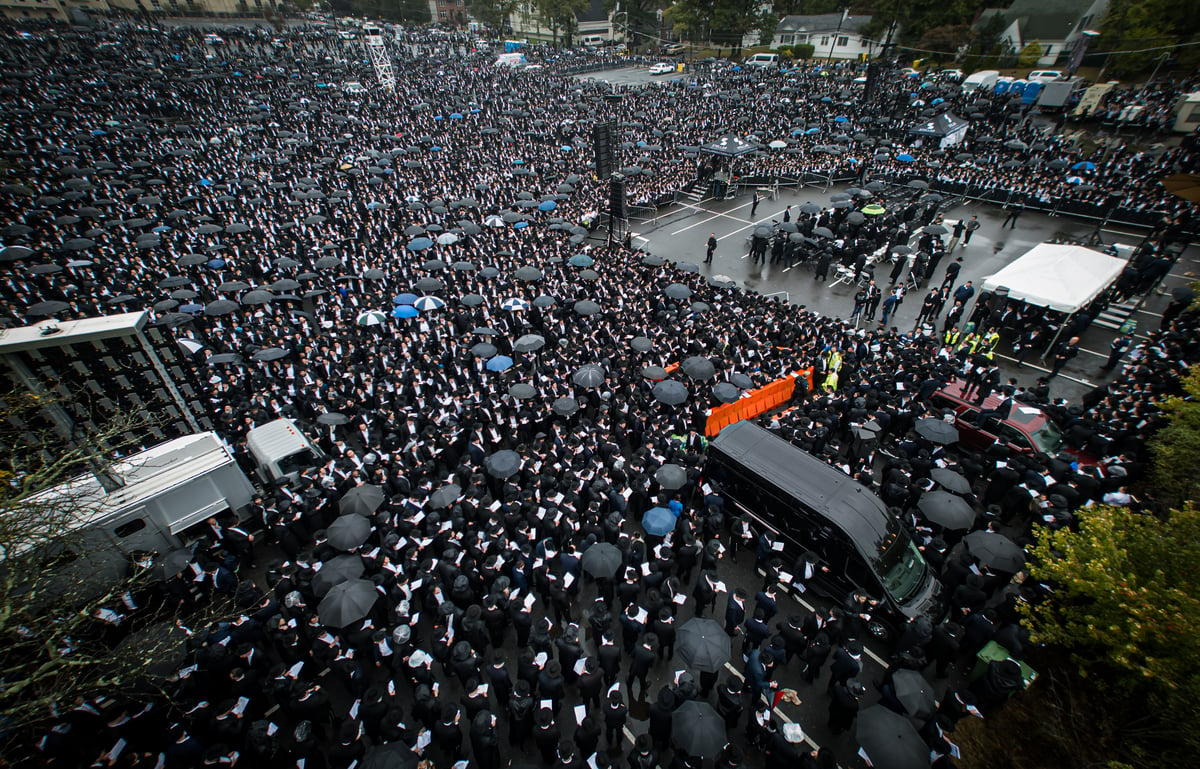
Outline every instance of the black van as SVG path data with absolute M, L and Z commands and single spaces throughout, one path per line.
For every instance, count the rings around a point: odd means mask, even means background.
M 819 571 L 807 587 L 839 602 L 857 589 L 880 602 L 868 629 L 876 638 L 890 639 L 909 618 L 926 614 L 936 623 L 944 609 L 940 600 L 941 586 L 910 537 L 880 499 L 855 480 L 763 428 L 745 420 L 726 426 L 708 447 L 705 480 L 733 506 L 735 514 L 747 514 L 785 543 L 786 564 L 808 551 L 814 551 L 830 571 Z

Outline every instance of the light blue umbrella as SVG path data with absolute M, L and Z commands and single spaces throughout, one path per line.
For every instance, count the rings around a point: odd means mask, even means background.
M 546 200 L 541 202 L 538 206 L 539 211 L 547 212 L 555 210 L 557 207 L 557 203 L 552 200 Z
M 448 117 L 453 120 L 458 120 L 463 119 L 463 115 L 457 112 L 453 112 Z
M 902 162 L 909 163 L 914 162 L 915 158 L 910 154 L 904 153 L 896 156 L 895 160 Z
M 654 536 L 665 536 L 675 529 L 677 516 L 667 508 L 659 506 L 652 508 L 645 513 L 642 519 L 642 525 L 646 532 Z
M 513 360 L 509 356 L 497 355 L 486 362 L 485 366 L 487 370 L 495 372 L 501 372 L 506 370 L 513 365 Z
M 408 250 L 416 252 L 425 250 L 433 246 L 434 242 L 432 239 L 425 237 L 418 237 L 411 240 L 407 246 Z
M 413 305 L 418 299 L 417 295 L 410 293 L 402 293 L 393 298 L 393 303 L 397 305 Z
M 418 316 L 419 314 L 418 310 L 411 305 L 396 305 L 392 311 L 393 317 L 400 318 L 412 318 Z
M 561 151 L 566 152 L 573 152 L 574 150 L 573 146 L 567 145 L 562 145 L 561 147 Z
M 226 264 L 225 260 L 219 259 L 213 259 L 207 262 L 207 267 L 214 269 L 220 269 L 224 268 Z
M 593 266 L 594 260 L 586 254 L 579 253 L 574 255 L 568 259 L 568 263 L 573 266 L 586 268 Z
M 1096 167 L 1094 163 L 1089 161 L 1082 161 L 1070 166 L 1074 170 L 1080 170 L 1091 171 L 1095 169 Z
M 514 229 L 522 229 L 528 227 L 528 221 L 518 221 L 513 224 Z

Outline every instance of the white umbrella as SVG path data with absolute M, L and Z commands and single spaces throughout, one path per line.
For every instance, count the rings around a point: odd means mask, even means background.
M 512 311 L 525 310 L 529 308 L 529 303 L 523 299 L 514 297 L 505 300 L 501 305 L 502 309 Z
M 188 338 L 181 338 L 176 340 L 178 345 L 186 352 L 189 354 L 194 354 L 204 348 L 204 344 L 195 340 Z
M 359 314 L 356 319 L 357 324 L 363 326 L 372 326 L 385 324 L 387 320 L 387 315 L 381 311 L 375 310 L 371 310 Z
M 443 245 L 450 245 L 458 242 L 458 236 L 453 233 L 447 232 L 439 235 L 436 239 L 436 243 Z
M 788 146 L 786 142 L 781 140 L 775 140 L 770 142 L 768 146 L 773 149 L 782 149 Z
M 501 216 L 492 214 L 485 218 L 483 223 L 488 226 L 493 227 L 501 227 L 505 224 Z
M 423 311 L 427 311 L 440 309 L 446 306 L 445 301 L 435 296 L 427 296 L 419 297 L 412 305 L 417 309 Z

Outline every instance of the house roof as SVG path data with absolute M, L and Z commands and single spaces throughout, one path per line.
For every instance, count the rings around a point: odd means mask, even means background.
M 776 34 L 782 33 L 786 34 L 799 32 L 808 33 L 831 32 L 837 30 L 843 14 L 837 13 L 830 14 L 785 16 L 779 23 L 776 29 Z M 842 31 L 852 33 L 871 22 L 872 16 L 852 15 L 841 24 Z
M 1003 16 L 1006 27 L 1014 22 L 1018 24 L 1022 44 L 1036 40 L 1043 41 L 1064 41 L 1072 32 L 1077 24 L 1096 3 L 1096 0 L 1014 0 L 1007 9 L 1001 8 L 989 9 L 980 14 L 976 26 L 982 25 L 990 16 L 997 15 Z

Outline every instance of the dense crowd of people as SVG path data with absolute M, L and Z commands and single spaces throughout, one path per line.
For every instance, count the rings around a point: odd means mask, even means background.
M 994 381 L 983 317 L 963 339 L 940 327 L 900 332 L 896 293 L 879 303 L 884 324 L 866 329 L 751 294 L 619 244 L 592 246 L 577 222 L 603 207 L 607 186 L 589 177 L 591 123 L 602 116 L 621 125 L 633 195 L 648 200 L 695 177 L 699 144 L 733 130 L 790 138 L 797 120 L 827 132 L 868 128 L 854 94 L 822 100 L 850 70 L 824 77 L 816 67 L 759 78 L 722 68 L 704 73 L 712 83 L 663 85 L 657 99 L 607 98 L 607 85 L 496 68 L 453 36 L 408 31 L 400 40 L 395 94 L 345 92 L 342 82 L 371 80 L 367 65 L 332 33 L 301 28 L 227 34 L 209 45 L 195 31 L 126 25 L 81 29 L 3 27 L 5 177 L 0 192 L 4 318 L 13 325 L 138 309 L 200 347 L 193 359 L 217 430 L 239 453 L 247 430 L 283 416 L 309 427 L 328 459 L 292 485 L 266 489 L 244 521 L 206 521 L 188 558 L 173 563 L 152 591 L 96 613 L 98 643 L 117 647 L 149 606 L 215 605 L 227 618 L 179 625 L 187 652 L 168 682 L 172 694 L 65 703 L 32 750 L 49 766 L 351 766 L 388 748 L 413 765 L 500 769 L 515 752 L 554 767 L 829 767 L 853 755 L 809 748 L 802 728 L 774 713 L 780 698 L 827 693 L 831 733 L 849 730 L 867 697 L 912 719 L 938 767 L 954 765 L 950 734 L 959 719 L 1000 703 L 1020 684 L 1007 660 L 921 709 L 900 701 L 900 671 L 959 672 L 993 639 L 1019 661 L 1028 642 L 1014 606 L 1042 596 L 1021 569 L 992 568 L 961 542 L 969 529 L 1002 530 L 1025 543 L 1042 527 L 1070 526 L 1097 501 L 1142 505 L 1124 487 L 1145 462 L 1145 440 L 1197 349 L 1197 316 L 1182 303 L 1146 341 L 1131 347 L 1124 375 L 1075 406 L 1050 398 L 1049 385 Z M 820 563 L 777 550 L 771 534 L 703 488 L 706 416 L 724 400 L 712 384 L 737 378 L 744 392 L 812 367 L 813 389 L 799 379 L 792 403 L 763 424 L 875 489 L 904 524 L 945 586 L 946 618 L 916 618 L 894 638 L 890 669 L 878 680 L 859 679 L 872 606 L 861 594 L 811 614 L 780 611 Z M 912 164 L 865 152 L 874 139 L 851 136 L 847 154 L 812 152 L 816 134 L 797 133 L 785 151 L 744 158 L 743 173 L 870 161 L 862 192 L 786 218 L 770 259 L 838 261 L 854 271 L 912 241 L 927 258 L 917 282 L 943 280 L 951 298 L 961 291 L 927 201 L 875 218 L 862 214 L 874 174 L 922 169 L 1000 175 L 1001 152 L 976 129 L 977 172 L 915 147 Z M 1069 449 L 1095 459 L 948 450 L 912 430 L 943 386 L 963 384 L 993 414 L 1033 404 L 1058 417 Z M 732 671 L 692 667 L 650 692 L 648 678 L 682 667 L 681 626 L 712 613 L 733 638 Z M 937 470 L 961 470 L 980 518 L 965 529 L 934 525 L 917 506 Z M 1158 195 L 1123 176 L 1146 171 L 1140 158 L 1116 156 L 1096 166 L 1096 183 Z M 712 703 L 721 721 L 716 750 L 684 739 L 695 702 Z M 762 584 L 725 584 L 741 550 L 767 575 Z M 654 507 L 667 507 L 676 523 L 664 536 L 649 535 L 638 523 Z M 1047 143 L 1041 157 L 1069 155 L 1057 138 L 1005 133 Z M 1058 196 L 1072 186 L 1049 172 L 1037 180 Z M 1181 203 L 1159 196 L 1150 205 L 1185 214 Z M 873 442 L 853 439 L 871 421 Z

